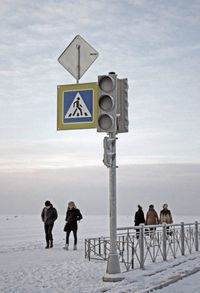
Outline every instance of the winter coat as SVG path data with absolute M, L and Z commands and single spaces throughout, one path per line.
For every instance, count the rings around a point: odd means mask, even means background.
M 167 209 L 163 209 L 162 211 L 161 209 L 160 216 L 160 223 L 162 224 L 164 223 L 169 224 L 173 223 L 172 214 L 171 216 L 171 211 Z
M 135 214 L 135 226 L 139 226 L 140 224 L 145 223 L 144 213 L 142 209 L 138 209 L 138 210 Z
M 44 207 L 41 214 L 42 221 L 46 224 L 53 224 L 56 220 L 58 216 L 57 214 L 57 210 L 51 205 L 47 207 Z
M 66 229 L 67 231 L 72 230 L 77 230 L 78 228 L 77 221 L 80 221 L 82 219 L 82 215 L 79 209 L 75 208 L 71 208 L 73 209 L 68 209 L 66 213 L 66 217 L 65 219 L 67 223 L 67 227 Z
M 149 209 L 146 215 L 146 225 L 157 225 L 159 222 L 158 215 L 154 208 L 149 208 Z

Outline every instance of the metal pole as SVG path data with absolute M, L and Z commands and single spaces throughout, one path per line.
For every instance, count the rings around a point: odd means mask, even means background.
M 199 251 L 199 232 L 198 223 L 196 220 L 195 225 L 195 250 L 198 251 Z
M 181 229 L 180 233 L 181 239 L 181 254 L 184 255 L 185 253 L 185 235 L 184 226 L 184 222 L 181 222 Z
M 124 279 L 120 273 L 121 273 L 119 258 L 117 251 L 117 217 L 116 206 L 117 208 L 116 201 L 116 133 L 109 133 L 109 138 L 110 138 L 114 140 L 113 145 L 113 153 L 114 153 L 112 165 L 109 169 L 109 196 L 110 218 L 110 252 L 108 257 L 106 274 L 103 278 L 104 281 L 120 281 Z
M 140 268 L 143 269 L 144 269 L 144 236 L 145 238 L 144 231 L 144 224 L 140 224 L 139 240 L 140 254 Z
M 167 233 L 166 224 L 163 224 L 162 231 L 163 236 L 162 234 L 163 238 L 163 247 L 162 245 L 163 251 L 163 260 L 166 261 L 167 259 L 167 237 L 166 233 L 167 235 L 166 231 Z
M 78 78 L 77 78 L 76 82 L 78 85 L 80 78 L 80 45 L 76 45 L 77 51 L 77 74 Z

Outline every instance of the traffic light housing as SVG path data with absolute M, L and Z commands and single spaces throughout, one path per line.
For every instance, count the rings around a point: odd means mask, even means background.
M 115 138 L 111 138 L 106 136 L 107 137 L 104 137 L 103 145 L 104 147 L 104 156 L 103 161 L 104 165 L 108 167 L 108 168 L 112 167 L 113 163 L 113 161 L 116 155 L 115 150 Z
M 123 133 L 128 132 L 128 127 L 129 123 L 128 118 L 128 79 L 126 78 L 122 79 L 117 79 L 117 132 L 119 133 Z
M 109 73 L 108 75 L 104 75 L 98 76 L 98 90 L 99 90 L 98 94 L 97 125 L 97 130 L 98 132 L 102 132 L 113 133 L 117 131 L 117 124 L 116 120 L 117 112 L 117 75 L 114 73 Z

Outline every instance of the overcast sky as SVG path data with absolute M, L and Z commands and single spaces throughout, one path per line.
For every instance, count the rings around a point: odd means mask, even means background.
M 57 85 L 77 82 L 56 60 L 76 35 L 80 35 L 99 52 L 99 56 L 79 82 L 96 82 L 97 76 L 114 70 L 120 78 L 129 78 L 129 134 L 119 134 L 117 144 L 117 164 L 126 170 L 132 165 L 157 164 L 181 164 L 182 182 L 189 182 L 196 201 L 199 194 L 200 172 L 195 166 L 200 163 L 200 101 L 199 97 L 200 87 L 200 41 L 199 37 L 200 25 L 200 0 L 170 0 L 108 0 L 51 1 L 1 0 L 0 5 L 0 113 L 0 166 L 1 178 L 4 188 L 0 195 L 2 202 L 0 212 L 28 212 L 27 205 L 30 199 L 32 207 L 31 212 L 36 212 L 46 198 L 52 199 L 57 204 L 62 206 L 60 195 L 56 195 L 57 190 L 48 189 L 48 181 L 60 187 L 63 193 L 65 184 L 72 187 L 62 195 L 63 202 L 74 198 L 89 212 L 84 203 L 95 195 L 96 187 L 89 191 L 86 185 L 90 186 L 91 177 L 86 178 L 83 173 L 92 168 L 97 186 L 102 186 L 102 192 L 107 193 L 108 171 L 102 163 L 103 151 L 103 138 L 105 134 L 97 133 L 95 129 L 57 131 Z M 125 188 L 133 211 L 137 204 L 133 196 L 135 173 L 132 171 L 127 173 L 122 184 Z M 153 196 L 167 190 L 163 184 L 160 177 L 158 184 L 161 189 L 157 192 L 147 184 L 150 199 L 157 200 Z M 149 204 L 139 188 L 136 196 L 144 206 Z M 22 205 L 17 209 L 11 207 L 20 193 Z M 193 165 L 195 172 L 195 183 L 191 184 L 192 172 L 188 164 Z M 158 209 L 163 200 L 175 204 L 170 198 L 172 194 L 158 202 Z M 183 191 L 180 182 L 178 191 L 174 188 L 178 197 Z M 103 212 L 105 204 L 104 200 L 99 211 Z M 40 178 L 40 187 L 37 186 L 37 178 Z M 172 174 L 170 169 L 167 165 L 168 175 Z M 73 184 L 77 187 L 73 195 Z M 97 211 L 91 203 L 90 209 Z M 65 178 L 67 167 L 69 176 Z M 31 175 L 34 180 L 26 179 Z M 128 179 L 133 185 L 126 184 Z M 143 187 L 143 181 L 137 180 Z M 42 176 L 46 177 L 42 182 Z M 29 196 L 26 190 L 30 190 Z M 84 195 L 87 200 L 83 201 Z

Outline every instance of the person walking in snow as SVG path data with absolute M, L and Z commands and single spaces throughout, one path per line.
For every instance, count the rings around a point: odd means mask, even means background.
M 145 224 L 148 225 L 157 225 L 159 224 L 159 220 L 158 215 L 155 209 L 154 210 L 154 206 L 152 203 L 150 206 L 149 204 L 149 209 L 146 215 L 146 219 Z M 151 238 L 153 238 L 154 233 L 155 229 L 156 228 L 151 227 L 150 229 L 149 227 L 150 233 Z
M 46 249 L 54 247 L 53 246 L 53 237 L 52 232 L 54 224 L 58 216 L 57 213 L 57 211 L 53 206 L 50 201 L 47 200 L 45 203 L 45 206 L 42 211 L 41 216 L 43 223 L 44 221 L 44 226 L 46 241 Z
M 145 219 L 143 210 L 141 206 L 139 205 L 138 204 L 138 209 L 135 214 L 134 223 L 135 221 L 135 226 L 140 226 L 138 225 L 143 224 L 145 223 Z M 136 237 L 139 238 L 140 229 L 136 229 Z
M 65 219 L 66 223 L 64 229 L 64 230 L 66 233 L 66 244 L 64 248 L 64 249 L 68 250 L 69 248 L 69 238 L 71 231 L 73 232 L 74 240 L 74 250 L 77 250 L 77 234 L 78 226 L 77 221 L 79 221 L 83 218 L 81 213 L 79 209 L 78 209 L 73 201 L 68 202 L 68 206 Z
M 160 224 L 172 224 L 173 222 L 173 220 L 171 212 L 168 208 L 168 206 L 165 202 L 165 204 L 163 204 L 163 208 L 160 212 Z M 166 228 L 167 234 L 170 234 L 169 227 L 168 225 Z

